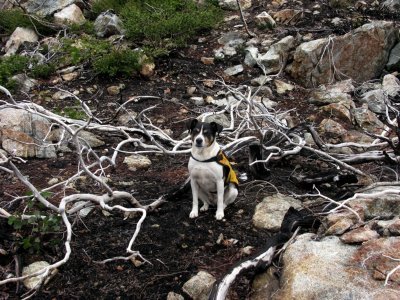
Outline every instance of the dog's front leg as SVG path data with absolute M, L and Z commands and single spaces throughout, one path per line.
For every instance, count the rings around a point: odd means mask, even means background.
M 224 217 L 224 181 L 222 180 L 218 180 L 217 183 L 217 204 L 216 219 L 218 220 L 222 220 Z
M 190 218 L 194 218 L 198 217 L 198 185 L 193 181 L 195 180 L 191 180 L 192 198 L 193 198 L 192 203 L 192 209 L 189 216 Z

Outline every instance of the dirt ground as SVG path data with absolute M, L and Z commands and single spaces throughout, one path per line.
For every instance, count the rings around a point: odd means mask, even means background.
M 109 258 L 124 255 L 138 218 L 125 219 L 122 213 L 115 212 L 106 217 L 98 207 L 86 217 L 74 221 L 71 258 L 59 271 L 32 299 L 166 299 L 167 294 L 172 291 L 183 295 L 182 285 L 200 270 L 208 271 L 218 279 L 235 263 L 247 256 L 242 251 L 242 247 L 253 246 L 255 251 L 262 248 L 271 233 L 254 228 L 251 222 L 255 207 L 265 196 L 275 193 L 277 189 L 282 193 L 306 193 L 307 189 L 296 186 L 291 180 L 292 171 L 301 164 L 304 172 L 312 171 L 316 166 L 306 161 L 284 160 L 271 166 L 271 174 L 263 184 L 250 175 L 248 164 L 248 152 L 242 151 L 233 156 L 239 177 L 246 174 L 247 179 L 241 179 L 239 196 L 235 203 L 225 210 L 225 219 L 219 222 L 215 221 L 215 208 L 202 214 L 195 220 L 188 218 L 191 207 L 191 190 L 183 191 L 148 215 L 133 247 L 148 261 L 136 266 L 131 261 L 120 261 L 101 264 L 96 262 Z M 113 84 L 124 83 L 126 87 L 119 96 L 111 96 L 104 90 L 111 83 L 92 76 L 58 86 L 71 91 L 97 85 L 102 92 L 94 95 L 83 92 L 79 96 L 96 104 L 97 117 L 105 119 L 113 115 L 113 104 L 125 102 L 131 96 L 159 96 L 159 100 L 143 99 L 127 107 L 138 112 L 151 105 L 159 105 L 149 115 L 159 126 L 171 129 L 174 137 L 179 137 L 185 129 L 186 121 L 202 112 L 215 109 L 209 106 L 196 107 L 189 100 L 187 86 L 200 86 L 204 96 L 216 92 L 202 88 L 201 81 L 205 79 L 217 79 L 227 67 L 242 62 L 243 57 L 239 55 L 213 65 L 205 65 L 199 60 L 203 56 L 212 58 L 216 43 L 222 32 L 241 24 L 240 19 L 235 19 L 212 33 L 204 33 L 201 43 L 197 38 L 190 47 L 174 52 L 170 56 L 161 58 L 156 63 L 157 74 L 148 80 L 140 77 L 116 80 Z M 148 155 L 153 164 L 146 170 L 132 172 L 122 163 L 123 157 L 118 158 L 117 168 L 108 172 L 112 180 L 110 184 L 115 190 L 130 191 L 143 205 L 179 188 L 186 181 L 188 155 Z M 320 4 L 321 14 L 306 18 L 295 26 L 279 25 L 275 32 L 277 37 L 292 34 L 314 32 L 314 37 L 345 33 L 355 26 L 355 18 L 362 23 L 372 18 L 392 19 L 393 15 L 369 7 L 366 11 L 332 9 L 323 1 L 303 1 L 303 6 L 291 1 L 285 7 L 312 9 L 315 4 Z M 46 241 L 39 253 L 29 253 L 17 246 L 18 237 L 12 228 L 1 218 L 0 246 L 9 251 L 9 255 L 0 255 L 0 267 L 14 273 L 16 258 L 24 265 L 39 260 L 45 260 L 51 263 L 58 261 L 65 251 L 62 242 L 53 247 Z M 78 167 L 75 155 L 67 152 L 61 159 L 29 159 L 28 163 L 18 165 L 21 171 L 38 187 L 44 187 L 52 177 L 66 178 L 75 173 Z M 11 200 L 13 195 L 25 194 L 28 190 L 12 176 L 2 173 L 0 177 L 0 198 L 2 204 Z M 281 108 L 287 109 L 301 106 L 309 92 L 300 88 L 293 92 L 275 99 Z M 245 299 L 249 297 L 252 273 L 247 273 L 235 282 L 229 299 Z M 18 299 L 26 290 L 22 285 L 8 284 L 0 288 L 0 299 Z M 258 68 L 248 68 L 243 75 L 225 79 L 228 84 L 248 83 L 252 78 L 262 75 Z M 45 103 L 39 93 L 52 87 L 51 81 L 43 82 L 39 89 L 34 91 L 33 101 L 51 108 L 59 108 L 59 103 Z M 258 31 L 251 17 L 266 9 L 266 1 L 254 1 L 253 7 L 249 12 L 249 27 L 254 33 Z M 97 187 L 89 181 L 77 183 L 76 189 L 83 193 L 98 193 Z M 97 150 L 103 154 L 115 147 L 120 137 L 108 136 L 105 145 Z M 333 27 L 328 21 L 335 16 L 348 18 L 341 27 Z M 314 110 L 310 105 L 304 105 L 307 109 L 296 111 L 297 117 L 306 119 Z M 65 231 L 45 235 L 42 240 L 63 239 Z M 222 233 L 224 240 L 235 239 L 236 243 L 216 243 Z M 379 166 L 369 166 L 371 172 L 381 173 Z M 332 187 L 326 191 L 332 195 L 342 191 Z M 12 209 L 24 204 L 15 202 Z M 50 200 L 56 202 L 60 199 L 56 196 Z M 24 95 L 16 95 L 17 99 L 23 99 Z M 65 106 L 72 104 L 64 101 Z

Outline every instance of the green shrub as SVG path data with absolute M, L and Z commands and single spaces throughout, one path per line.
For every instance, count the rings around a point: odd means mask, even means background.
M 15 82 L 11 78 L 12 76 L 22 72 L 28 68 L 29 58 L 27 57 L 16 55 L 5 57 L 0 57 L 0 85 L 4 86 L 9 89 L 13 90 L 15 87 Z
M 43 249 L 44 246 L 54 246 L 60 242 L 60 240 L 53 237 L 54 233 L 58 233 L 61 228 L 61 216 L 60 216 L 47 211 L 42 204 L 37 204 L 32 198 L 28 203 L 26 212 L 24 213 L 31 216 L 28 218 L 23 218 L 18 215 L 13 215 L 8 218 L 8 224 L 12 226 L 16 232 L 15 236 L 17 242 L 22 249 L 31 252 L 38 252 Z M 50 197 L 53 194 L 49 192 L 43 192 L 42 196 L 46 198 Z
M 113 77 L 121 75 L 130 76 L 140 69 L 140 59 L 142 55 L 140 52 L 127 49 L 114 49 L 110 52 L 96 59 L 93 64 L 94 71 L 103 76 Z
M 49 34 L 54 32 L 54 30 L 50 28 L 43 25 L 43 22 L 39 22 L 39 21 L 32 18 L 25 14 L 19 9 L 14 9 L 10 10 L 0 10 L 0 33 L 3 32 L 7 34 L 11 34 L 17 27 L 25 27 L 37 30 L 39 32 L 44 35 Z
M 148 47 L 155 53 L 163 53 L 176 47 L 184 46 L 192 36 L 202 30 L 209 29 L 216 25 L 222 19 L 222 10 L 208 0 L 206 4 L 200 5 L 191 0 L 149 0 L 145 1 L 139 0 L 96 0 L 92 8 L 98 13 L 112 8 L 122 19 L 128 37 L 136 42 Z
M 161 0 L 150 0 L 145 2 L 136 0 L 131 0 L 125 7 L 121 14 L 127 33 L 128 37 L 138 42 L 143 40 L 153 47 L 171 49 L 178 46 L 184 46 L 193 35 L 201 30 L 212 28 L 220 20 L 221 14 L 219 9 L 212 5 L 198 5 L 192 1 L 171 0 L 167 1 Z
M 30 74 L 33 78 L 41 78 L 46 79 L 50 78 L 51 75 L 55 73 L 56 69 L 55 65 L 51 63 L 47 63 L 49 64 L 35 64 L 32 68 Z
M 63 43 L 60 49 L 56 50 L 58 53 L 58 64 L 67 65 L 74 65 L 82 63 L 90 63 L 95 60 L 99 57 L 108 53 L 112 50 L 112 46 L 109 41 L 99 40 L 89 36 L 84 36 L 79 39 L 72 39 L 66 38 L 62 40 Z
M 98 0 L 94 2 L 92 6 L 92 10 L 95 14 L 99 14 L 108 10 L 112 10 L 117 13 L 118 13 L 122 10 L 125 5 L 129 0 Z
M 8 34 L 10 34 L 14 31 L 16 27 L 32 27 L 32 24 L 28 16 L 25 15 L 21 10 L 17 9 L 12 9 L 14 10 L 0 10 L 0 31 L 2 31 Z

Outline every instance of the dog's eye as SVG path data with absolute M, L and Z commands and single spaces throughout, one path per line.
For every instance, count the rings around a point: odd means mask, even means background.
M 203 130 L 203 133 L 206 134 L 208 133 L 208 130 Z
M 197 128 L 196 128 L 192 131 L 195 133 L 199 133 L 201 131 Z

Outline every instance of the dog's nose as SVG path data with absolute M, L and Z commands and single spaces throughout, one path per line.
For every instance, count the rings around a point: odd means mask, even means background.
M 195 139 L 196 145 L 201 146 L 203 141 L 201 138 L 197 138 L 196 141 Z

